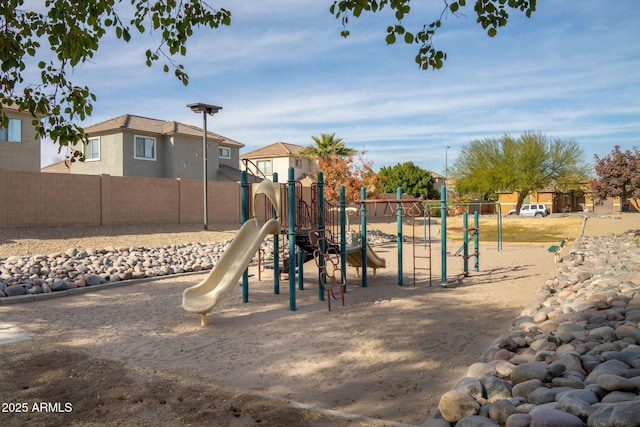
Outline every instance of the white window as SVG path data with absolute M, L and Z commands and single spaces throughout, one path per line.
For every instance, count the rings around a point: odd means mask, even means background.
M 155 138 L 149 137 L 135 136 L 134 159 L 156 160 L 156 142 Z
M 272 175 L 272 164 L 271 160 L 260 160 L 258 161 L 257 162 L 257 166 L 260 171 L 266 176 L 267 175 Z
M 219 158 L 226 159 L 230 159 L 231 157 L 230 150 L 229 148 L 221 147 L 219 149 Z
M 298 158 L 296 158 L 295 161 L 295 167 L 301 168 L 302 166 L 302 160 Z
M 20 119 L 9 118 L 8 124 L 8 128 L 5 128 L 0 125 L 0 141 L 16 142 L 20 143 L 22 140 L 21 134 L 22 120 Z
M 87 143 L 85 145 L 84 150 L 84 154 L 87 161 L 95 161 L 100 160 L 100 140 L 99 136 L 94 138 L 89 138 Z

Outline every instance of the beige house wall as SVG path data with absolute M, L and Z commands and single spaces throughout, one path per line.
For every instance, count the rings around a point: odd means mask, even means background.
M 33 118 L 30 113 L 21 112 L 10 108 L 4 108 L 3 112 L 10 118 L 21 120 L 21 142 L 16 142 L 0 141 L 0 167 L 9 170 L 20 170 L 36 172 L 40 170 L 40 165 L 41 143 L 32 124 Z
M 123 134 L 107 134 L 94 136 L 100 139 L 100 158 L 96 160 L 87 160 L 83 162 L 75 162 L 70 165 L 69 173 L 76 174 L 94 174 L 98 175 L 103 174 L 107 174 L 117 176 L 122 176 L 124 172 L 122 159 L 123 153 Z
M 74 162 L 71 166 L 69 173 L 74 174 L 107 174 L 115 176 L 130 176 L 160 178 L 168 178 L 203 179 L 202 139 L 178 134 L 166 135 L 161 135 L 149 132 L 126 130 L 116 133 L 98 133 L 91 135 L 91 138 L 100 138 L 100 158 L 96 160 L 87 160 L 83 162 Z M 237 148 L 229 147 L 231 152 L 231 159 L 220 161 L 218 154 L 221 140 L 211 137 L 207 141 L 207 172 L 209 180 L 215 181 L 219 167 L 223 164 L 237 168 L 239 155 Z M 156 142 L 156 158 L 152 160 L 134 158 L 134 142 L 136 136 L 149 137 L 154 138 Z
M 261 161 L 271 161 L 272 173 L 278 173 L 278 182 L 288 182 L 289 167 L 294 167 L 294 177 L 297 181 L 303 176 L 307 174 L 316 172 L 316 161 L 303 158 L 299 158 L 292 156 L 286 157 L 273 157 L 253 158 L 249 159 L 256 165 Z M 296 159 L 301 160 L 301 167 L 295 167 Z M 273 180 L 273 174 L 265 175 L 266 179 Z M 240 168 L 242 170 L 246 170 L 245 166 L 241 161 Z M 251 172 L 256 172 L 252 169 L 250 169 Z
M 134 224 L 181 224 L 202 223 L 204 214 L 204 193 L 201 181 L 193 180 L 157 178 L 123 177 L 104 175 L 87 175 L 14 171 L 0 168 L 0 228 L 115 225 Z M 208 201 L 209 223 L 218 222 L 231 223 L 240 221 L 239 184 L 230 182 L 208 182 Z
M 278 174 L 278 182 L 287 182 L 288 178 L 288 172 L 290 164 L 290 159 L 287 157 L 272 158 L 272 171 Z M 294 170 L 294 178 L 298 178 L 298 172 L 300 171 Z M 267 178 L 272 180 L 272 176 L 268 176 Z

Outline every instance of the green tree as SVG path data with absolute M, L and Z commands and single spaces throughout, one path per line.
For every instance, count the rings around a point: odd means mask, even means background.
M 330 200 L 339 201 L 340 189 L 341 185 L 345 187 L 345 197 L 347 201 L 359 200 L 361 196 L 361 188 L 365 188 L 367 198 L 375 197 L 379 192 L 376 185 L 377 179 L 377 174 L 373 171 L 372 162 L 364 159 L 365 151 L 361 151 L 357 157 L 354 155 L 344 157 L 332 156 L 323 157 L 318 160 L 320 170 L 322 170 L 324 175 L 325 189 L 325 199 Z
M 402 188 L 402 193 L 416 197 L 433 198 L 439 198 L 434 194 L 433 185 L 433 179 L 430 172 L 415 165 L 412 161 L 390 167 L 382 167 L 378 173 L 379 185 L 380 191 L 384 193 L 395 193 L 398 187 Z
M 462 15 L 467 4 L 466 0 L 443 0 L 443 8 L 438 17 L 418 30 L 410 31 L 403 25 L 403 19 L 411 13 L 411 0 L 335 0 L 329 10 L 337 19 L 341 19 L 344 29 L 341 33 L 344 37 L 349 37 L 350 31 L 346 28 L 351 18 L 358 18 L 364 13 L 379 13 L 387 6 L 394 14 L 395 20 L 387 28 L 386 42 L 390 45 L 401 39 L 405 44 L 415 44 L 419 46 L 415 61 L 421 69 L 441 69 L 447 53 L 434 47 L 433 40 L 437 30 L 441 27 L 445 18 L 450 14 L 455 16 Z M 528 18 L 536 9 L 536 0 L 472 0 L 476 20 L 490 37 L 495 37 L 499 28 L 507 24 L 509 17 L 509 12 L 513 10 L 523 12 Z
M 32 114 L 34 126 L 40 137 L 49 137 L 61 146 L 73 146 L 86 139 L 83 130 L 72 121 L 83 120 L 91 114 L 96 97 L 87 86 L 77 86 L 71 80 L 74 68 L 92 59 L 99 48 L 99 41 L 108 35 L 113 35 L 127 43 L 137 34 L 153 33 L 158 38 L 156 47 L 148 49 L 145 54 L 147 67 L 161 60 L 164 72 L 171 72 L 184 84 L 188 84 L 188 76 L 181 64 L 175 62 L 174 57 L 186 55 L 188 39 L 196 27 L 216 27 L 230 24 L 231 14 L 227 9 L 214 10 L 203 0 L 157 1 L 141 0 L 48 0 L 44 2 L 33 2 L 25 9 L 23 0 L 4 0 L 0 6 L 0 85 L 0 120 L 3 127 L 9 123 L 3 108 L 7 105 Z M 28 70 L 39 69 L 39 81 L 25 81 Z M 120 10 L 131 11 L 131 16 L 121 16 Z M 72 160 L 83 155 L 74 150 Z M 132 7 L 118 7 L 122 3 L 130 3 Z
M 455 190 L 459 193 L 489 194 L 500 191 L 518 192 L 516 211 L 518 212 L 528 194 L 545 189 L 566 192 L 579 190 L 581 184 L 588 181 L 589 168 L 584 159 L 584 151 L 576 142 L 557 139 L 551 141 L 540 133 L 529 132 L 515 138 L 508 134 L 498 137 L 475 140 L 464 146 L 450 169 L 456 181 Z
M 330 157 L 336 157 L 343 158 L 353 156 L 358 152 L 355 149 L 347 147 L 342 138 L 336 138 L 335 133 L 329 134 L 321 133 L 320 137 L 314 136 L 311 137 L 315 143 L 315 145 L 306 146 L 300 151 L 300 155 L 307 158 L 316 160 L 329 158 Z
M 636 146 L 631 150 L 621 151 L 619 146 L 616 145 L 612 151 L 606 156 L 602 158 L 595 154 L 595 170 L 597 177 L 592 183 L 592 188 L 597 199 L 603 200 L 609 197 L 619 197 L 623 200 L 635 200 L 636 204 L 640 203 L 640 152 Z

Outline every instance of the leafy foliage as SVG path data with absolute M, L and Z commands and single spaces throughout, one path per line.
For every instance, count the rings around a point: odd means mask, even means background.
M 402 190 L 403 194 L 419 197 L 434 199 L 438 198 L 433 189 L 433 179 L 430 172 L 415 165 L 412 161 L 390 167 L 382 167 L 378 174 L 378 181 L 381 193 L 395 193 L 399 186 Z
M 564 192 L 581 189 L 583 184 L 588 182 L 589 167 L 584 160 L 584 150 L 575 142 L 558 139 L 551 141 L 540 133 L 524 133 L 518 139 L 506 134 L 502 136 L 473 141 L 463 147 L 452 167 L 452 174 L 456 179 L 456 192 L 461 193 L 473 193 L 478 197 L 500 191 L 517 192 L 518 196 L 516 208 L 517 213 L 528 194 L 545 189 L 551 189 Z
M 33 124 L 40 137 L 49 137 L 60 145 L 72 147 L 86 139 L 83 130 L 72 122 L 77 119 L 83 120 L 91 114 L 96 97 L 87 86 L 79 87 L 69 79 L 74 67 L 89 61 L 98 50 L 100 40 L 110 33 L 128 43 L 136 33 L 161 35 L 157 48 L 146 50 L 146 64 L 150 66 L 157 61 L 164 60 L 163 70 L 174 74 L 177 79 L 186 85 L 189 78 L 183 66 L 173 60 L 176 55 L 184 56 L 187 52 L 186 44 L 194 29 L 201 26 L 213 28 L 230 24 L 231 14 L 226 9 L 213 10 L 204 0 L 100 0 L 46 0 L 43 7 L 30 5 L 32 10 L 25 8 L 23 0 L 5 0 L 0 6 L 0 87 L 0 119 L 6 127 L 8 119 L 2 108 L 6 106 L 30 112 L 34 119 Z M 27 69 L 40 69 L 40 81 L 36 83 L 24 81 Z M 126 18 L 120 15 L 118 7 L 122 3 L 131 3 L 133 8 L 120 8 L 133 11 L 133 15 Z M 73 150 L 71 161 L 83 157 L 82 153 Z
M 612 151 L 606 156 L 602 158 L 595 154 L 595 170 L 597 177 L 592 183 L 592 188 L 597 199 L 603 200 L 609 197 L 619 197 L 624 200 L 633 199 L 640 202 L 640 152 L 636 146 L 632 150 L 620 151 L 620 146 L 616 145 Z
M 393 44 L 400 40 L 407 44 L 415 44 L 419 45 L 415 61 L 421 69 L 440 69 L 446 59 L 446 52 L 435 48 L 433 41 L 436 32 L 442 25 L 443 20 L 449 14 L 456 16 L 461 15 L 463 10 L 467 5 L 467 0 L 443 0 L 443 8 L 439 16 L 428 24 L 424 24 L 422 30 L 410 31 L 403 25 L 403 20 L 411 11 L 411 0 L 335 0 L 329 10 L 337 19 L 341 19 L 344 29 L 341 33 L 343 37 L 347 37 L 351 34 L 347 27 L 350 17 L 357 18 L 361 16 L 363 12 L 376 13 L 381 11 L 386 7 L 393 11 L 396 22 L 387 27 L 387 34 L 385 39 L 388 44 Z M 472 0 L 477 23 L 481 25 L 490 37 L 496 36 L 499 28 L 507 25 L 510 9 L 522 11 L 528 18 L 536 9 L 536 0 Z
M 357 156 L 340 157 L 336 156 L 329 156 L 318 159 L 319 168 L 323 171 L 325 186 L 325 198 L 328 200 L 339 200 L 340 190 L 341 185 L 345 187 L 345 197 L 347 201 L 359 200 L 361 196 L 361 188 L 365 186 L 367 198 L 376 196 L 378 192 L 376 185 L 377 175 L 372 168 L 372 162 L 364 160 L 365 151 L 361 151 Z

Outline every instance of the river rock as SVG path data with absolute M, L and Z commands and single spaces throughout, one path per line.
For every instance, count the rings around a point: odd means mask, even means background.
M 594 410 L 588 419 L 587 424 L 588 427 L 608 427 L 612 426 L 621 427 L 636 427 L 640 426 L 640 404 L 636 401 L 631 401 L 627 402 L 621 402 L 602 406 Z
M 470 394 L 457 390 L 452 390 L 445 393 L 441 398 L 439 402 L 438 407 L 443 419 L 450 422 L 456 422 L 468 416 L 477 414 L 480 409 L 480 405 Z
M 27 292 L 26 288 L 22 286 L 18 285 L 13 285 L 5 288 L 3 292 L 4 292 L 7 297 L 11 297 L 16 296 L 25 295 Z
M 575 415 L 556 409 L 545 407 L 540 407 L 533 410 L 529 413 L 531 417 L 530 427 L 584 427 L 583 421 Z
M 483 359 L 469 368 L 466 375 L 481 379 L 488 397 L 487 384 L 497 379 L 510 384 L 512 397 L 508 399 L 486 399 L 491 403 L 482 406 L 478 412 L 462 419 L 474 420 L 483 416 L 508 427 L 563 426 L 609 426 L 640 427 L 640 251 L 637 234 L 627 233 L 619 236 L 591 236 L 576 242 L 569 262 L 557 263 L 557 270 L 540 288 L 513 323 L 512 329 L 485 351 Z M 497 414 L 503 400 L 509 401 L 518 410 L 504 419 L 505 413 Z M 496 369 L 497 363 L 508 363 L 511 370 Z

